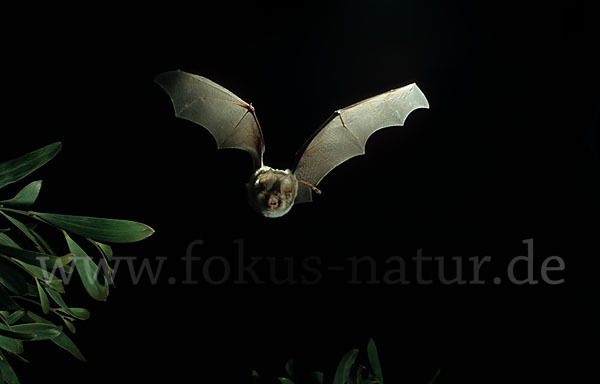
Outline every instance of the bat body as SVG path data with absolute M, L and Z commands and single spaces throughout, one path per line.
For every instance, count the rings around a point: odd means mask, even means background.
M 264 143 L 262 132 L 253 106 L 219 85 L 206 78 L 181 71 L 170 71 L 158 75 L 155 80 L 170 96 L 177 117 L 189 120 L 206 128 L 215 138 L 218 148 L 235 148 L 245 150 L 251 155 L 255 170 L 247 185 L 249 203 L 252 208 L 266 217 L 279 217 L 288 213 L 294 204 L 312 201 L 312 192 L 321 193 L 316 186 L 331 170 L 352 157 L 364 154 L 367 140 L 377 130 L 391 126 L 402 126 L 408 115 L 415 109 L 429 107 L 427 100 L 415 83 L 386 92 L 334 112 L 306 143 L 298 153 L 297 159 L 292 169 L 280 170 L 269 167 L 263 163 Z

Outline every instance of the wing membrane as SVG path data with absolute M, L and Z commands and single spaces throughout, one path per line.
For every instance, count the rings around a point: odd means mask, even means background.
M 262 166 L 262 157 L 264 150 L 262 133 L 253 107 L 225 88 L 204 77 L 177 70 L 163 73 L 156 77 L 155 82 L 161 86 L 170 97 L 177 117 L 191 121 L 207 129 L 215 138 L 218 148 L 235 148 L 247 151 L 252 157 L 255 168 Z
M 410 113 L 419 108 L 429 108 L 428 100 L 415 83 L 386 92 L 337 111 L 326 121 L 312 138 L 306 143 L 295 168 L 295 174 L 297 178 L 315 186 L 334 168 L 351 158 L 365 153 L 365 145 L 371 135 L 379 129 L 392 126 L 402 126 Z

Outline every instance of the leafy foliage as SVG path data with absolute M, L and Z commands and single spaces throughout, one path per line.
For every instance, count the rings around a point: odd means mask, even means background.
M 42 181 L 38 180 L 25 185 L 14 197 L 0 201 L 0 383 L 16 384 L 20 382 L 7 357 L 23 362 L 24 344 L 36 341 L 49 340 L 81 361 L 86 361 L 84 356 L 68 335 L 76 332 L 75 321 L 89 319 L 90 312 L 83 308 L 70 307 L 64 299 L 66 278 L 76 271 L 86 292 L 94 299 L 102 301 L 108 299 L 109 285 L 104 273 L 112 273 L 109 264 L 112 258 L 112 249 L 107 243 L 124 243 L 140 241 L 153 234 L 153 229 L 144 224 L 131 221 L 55 214 L 27 210 L 34 204 L 41 190 Z M 0 189 L 21 180 L 51 160 L 61 150 L 61 143 L 54 143 L 20 157 L 0 163 Z M 57 254 L 38 230 L 39 223 L 46 225 L 62 237 L 69 252 L 63 255 Z M 86 242 L 91 243 L 98 254 L 98 263 L 80 246 Z
M 278 377 L 279 384 L 379 384 L 383 384 L 382 370 L 376 346 L 374 341 L 370 338 L 367 348 L 367 353 L 368 365 L 361 364 L 357 359 L 360 352 L 358 349 L 353 349 L 347 352 L 340 360 L 332 378 L 328 376 L 323 372 L 319 371 L 310 371 L 306 372 L 298 369 L 293 359 L 288 360 L 285 366 L 285 376 Z M 261 380 L 259 374 L 254 370 L 252 376 L 254 384 L 261 384 Z M 434 376 L 427 384 L 433 384 L 440 372 L 439 369 Z

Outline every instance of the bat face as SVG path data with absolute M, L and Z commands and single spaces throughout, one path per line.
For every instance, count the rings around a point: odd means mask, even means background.
M 256 211 L 267 217 L 273 218 L 285 215 L 292 207 L 297 194 L 298 183 L 296 177 L 288 170 L 278 170 L 267 166 L 263 166 L 256 171 L 247 185 L 249 202 L 250 206 Z

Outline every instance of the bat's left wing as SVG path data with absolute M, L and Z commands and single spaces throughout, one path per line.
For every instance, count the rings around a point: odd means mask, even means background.
M 338 165 L 351 158 L 365 153 L 365 146 L 368 139 L 376 130 L 391 126 L 402 126 L 410 113 L 419 108 L 429 108 L 428 100 L 415 83 L 392 90 L 365 100 L 335 112 L 307 142 L 299 153 L 299 157 L 293 173 L 302 184 L 298 192 L 296 203 L 311 201 L 311 189 L 305 186 L 308 184 L 316 187 L 323 178 Z

